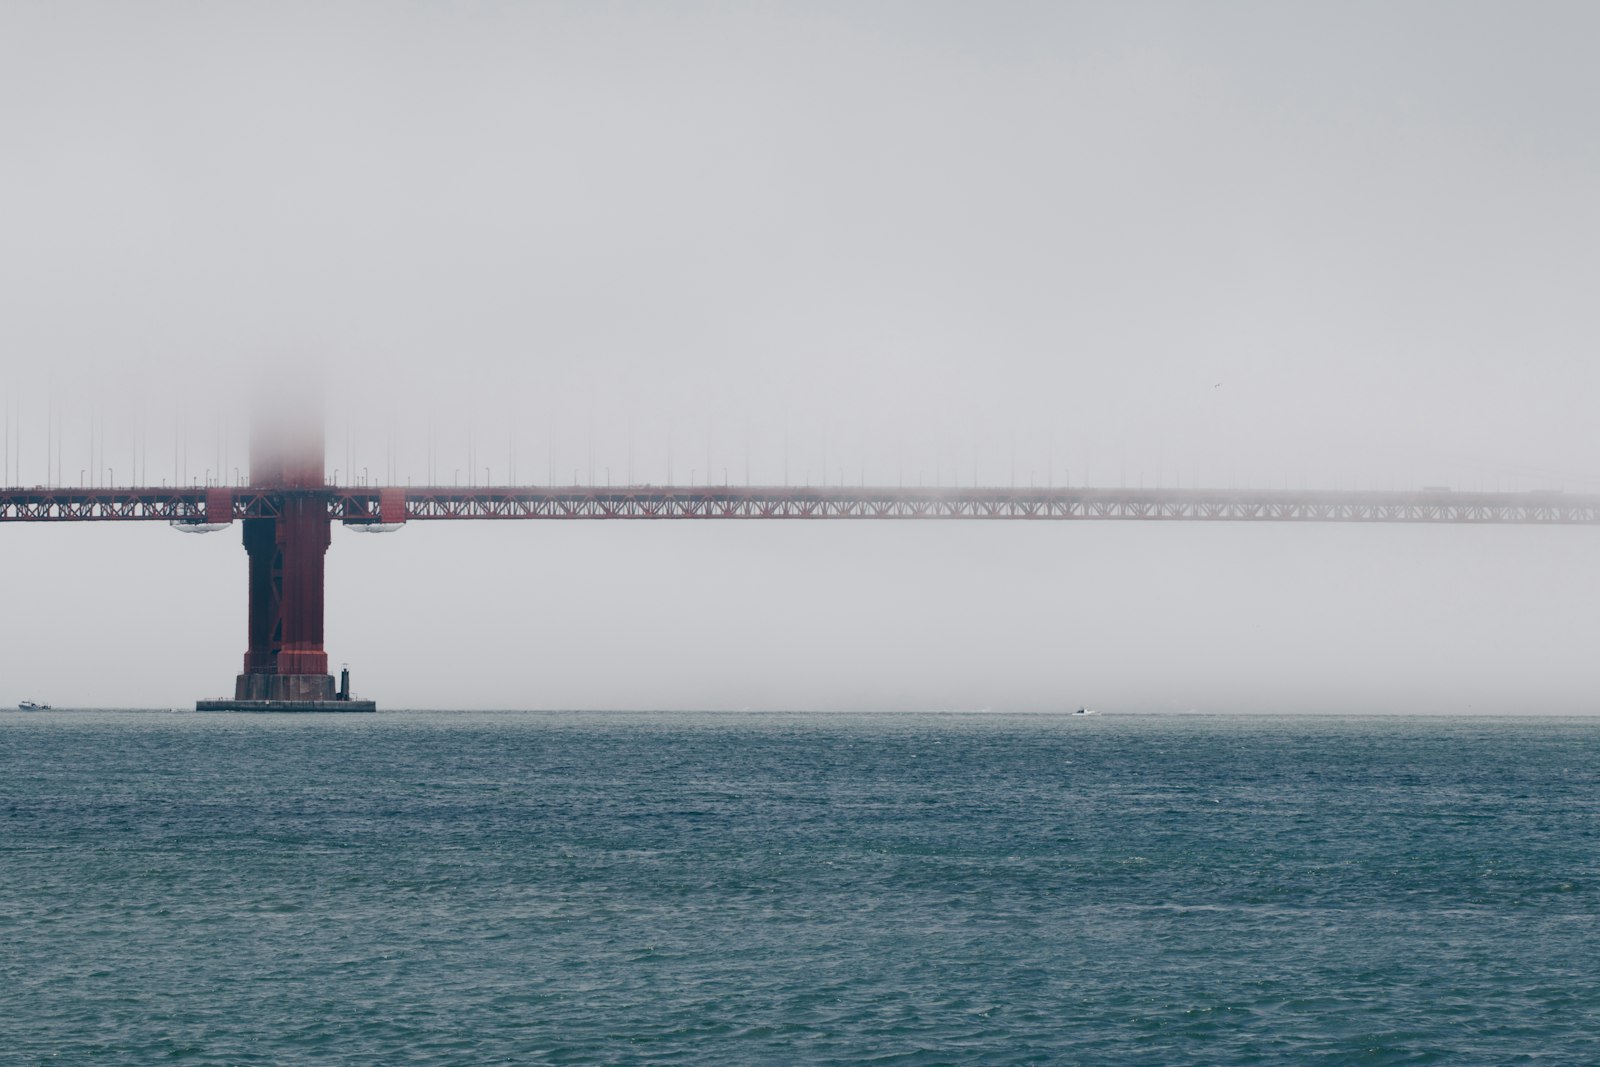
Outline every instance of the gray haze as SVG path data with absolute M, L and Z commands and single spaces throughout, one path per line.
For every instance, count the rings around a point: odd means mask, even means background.
M 9 3 L 0 8 L 0 390 L 12 434 L 3 482 L 231 479 L 244 462 L 249 389 L 264 362 L 299 368 L 328 399 L 330 474 L 402 482 L 438 481 L 792 481 L 1600 489 L 1593 400 L 1600 385 L 1600 153 L 1594 5 L 1450 3 L 152 4 Z M 328 559 L 328 650 L 382 706 L 826 708 L 1581 711 L 1598 705 L 1595 529 L 1297 527 L 1104 524 L 458 523 L 363 537 L 338 529 Z M 236 529 L 204 537 L 126 524 L 5 527 L 0 701 L 180 705 L 229 690 L 244 647 L 245 559 Z

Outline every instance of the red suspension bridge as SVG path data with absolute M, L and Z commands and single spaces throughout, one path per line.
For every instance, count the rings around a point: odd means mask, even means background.
M 324 557 L 335 521 L 354 527 L 394 528 L 418 520 L 919 520 L 1299 522 L 1570 525 L 1600 523 L 1600 495 L 1553 492 L 1315 491 L 1256 489 L 963 488 L 656 486 L 355 487 L 327 485 L 321 426 L 306 414 L 298 424 L 256 433 L 252 441 L 249 486 L 177 488 L 0 488 L 0 522 L 166 521 L 191 528 L 240 524 L 249 562 L 248 646 L 232 699 L 198 702 L 208 710 L 375 710 L 374 702 L 351 700 L 346 676 L 336 687 L 323 646 Z

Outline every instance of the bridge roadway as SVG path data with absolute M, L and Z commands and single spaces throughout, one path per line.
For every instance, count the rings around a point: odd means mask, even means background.
M 796 487 L 680 486 L 385 487 L 35 488 L 0 489 L 0 522 L 163 520 L 194 525 L 280 517 L 288 498 L 322 497 L 329 519 L 355 526 L 435 520 L 589 519 L 664 520 L 1084 520 L 1574 525 L 1600 523 L 1600 495 L 1553 492 L 1359 491 L 1237 489 Z

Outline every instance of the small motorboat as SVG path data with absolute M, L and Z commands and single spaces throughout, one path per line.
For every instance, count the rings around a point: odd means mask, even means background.
M 1091 715 L 1098 714 L 1098 710 L 1086 707 L 1081 707 L 1074 712 L 1075 715 Z
M 22 711 L 35 711 L 52 710 L 50 705 L 46 704 L 40 704 L 27 700 L 19 701 L 18 709 Z

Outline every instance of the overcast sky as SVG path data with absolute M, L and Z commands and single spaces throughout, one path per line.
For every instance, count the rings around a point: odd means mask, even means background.
M 0 396 L 22 452 L 7 443 L 7 482 L 45 481 L 46 424 L 60 425 L 60 481 L 190 480 L 242 468 L 251 383 L 267 368 L 302 376 L 329 404 L 329 474 L 425 482 L 431 425 L 439 481 L 722 481 L 945 481 L 1600 490 L 1600 436 L 1594 432 L 1600 278 L 1599 10 L 1589 3 L 856 3 L 832 4 L 28 4 L 0 5 Z M 328 651 L 381 706 L 824 708 L 1585 711 L 1600 707 L 1597 530 L 1097 524 L 458 523 L 369 537 L 338 530 L 329 557 Z M 5 527 L 0 701 L 171 706 L 229 691 L 244 648 L 245 560 L 236 529 L 200 538 L 130 525 Z

